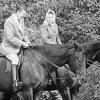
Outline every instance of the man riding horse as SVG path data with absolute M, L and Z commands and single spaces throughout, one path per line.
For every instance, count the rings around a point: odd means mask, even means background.
M 26 16 L 26 12 L 24 8 L 25 7 L 17 6 L 15 13 L 10 16 L 10 17 L 6 19 L 4 26 L 4 28 L 3 41 L 2 41 L 0 50 L 1 54 L 6 56 L 12 63 L 12 68 L 13 84 L 13 91 L 17 91 L 19 86 L 23 85 L 22 84 L 22 82 L 18 82 L 17 78 L 16 71 L 19 61 L 18 55 L 17 55 L 19 52 L 21 46 L 24 46 L 22 47 L 26 48 L 30 45 L 28 44 L 31 44 L 27 36 L 27 34 L 25 34 L 24 17 Z

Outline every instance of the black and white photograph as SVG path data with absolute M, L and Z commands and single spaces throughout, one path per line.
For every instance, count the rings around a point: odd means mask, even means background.
M 100 100 L 100 0 L 0 0 L 0 100 Z

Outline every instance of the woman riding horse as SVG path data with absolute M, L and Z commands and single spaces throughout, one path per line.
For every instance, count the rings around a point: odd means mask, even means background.
M 62 44 L 60 39 L 58 31 L 58 27 L 56 23 L 56 16 L 54 11 L 49 9 L 47 13 L 46 12 L 46 16 L 45 19 L 43 23 L 40 27 L 41 39 L 43 43 L 52 44 Z
M 58 25 L 56 23 L 56 15 L 54 11 L 49 9 L 46 14 L 45 19 L 43 23 L 40 27 L 41 39 L 43 43 L 50 44 L 62 44 L 59 36 Z M 56 76 L 54 71 L 51 76 L 53 78 L 57 77 Z

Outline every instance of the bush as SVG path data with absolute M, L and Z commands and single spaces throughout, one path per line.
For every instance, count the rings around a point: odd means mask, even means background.
M 99 39 L 100 21 L 100 1 L 98 0 L 0 0 L 0 30 L 2 30 L 4 26 L 4 22 L 6 18 L 10 16 L 12 12 L 16 9 L 16 5 L 19 4 L 26 7 L 28 15 L 28 16 L 26 20 L 26 24 L 27 28 L 28 28 L 34 31 L 35 30 L 33 29 L 38 30 L 39 26 L 42 24 L 46 13 L 48 9 L 49 8 L 55 11 L 57 16 L 57 23 L 59 26 L 59 32 L 62 42 L 65 43 L 69 41 L 69 40 L 73 40 L 81 43 L 83 42 L 87 42 L 92 40 Z

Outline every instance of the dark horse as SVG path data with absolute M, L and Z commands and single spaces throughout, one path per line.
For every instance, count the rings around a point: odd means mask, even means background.
M 86 65 L 87 69 L 90 65 L 91 64 L 95 61 L 96 61 L 100 62 L 100 41 L 99 41 L 92 43 L 86 46 L 85 51 L 85 53 L 84 51 L 87 61 L 87 67 Z
M 63 99 L 64 100 L 76 100 L 77 95 L 79 91 L 79 87 L 80 88 L 82 84 L 81 85 L 81 80 L 82 79 L 78 80 L 74 73 L 70 72 L 69 70 L 64 67 L 60 69 L 62 69 L 63 70 L 58 69 L 56 72 L 56 86 L 61 95 Z
M 86 74 L 85 69 L 84 71 L 85 67 L 86 66 L 82 63 L 84 62 L 83 56 L 80 51 L 81 48 L 76 45 L 77 44 L 65 45 L 52 45 L 48 44 L 41 46 L 40 45 L 29 47 L 29 48 L 24 50 L 23 61 L 19 70 L 19 74 L 20 80 L 21 81 L 24 83 L 22 88 L 21 91 L 21 96 L 20 93 L 16 96 L 18 96 L 17 100 L 33 100 L 33 95 L 34 93 L 34 98 L 35 100 L 39 100 L 41 91 L 45 88 L 49 81 L 50 77 L 49 73 L 51 73 L 57 69 L 57 67 L 55 67 L 48 62 L 49 61 L 55 64 L 60 67 L 64 65 L 64 64 L 68 64 L 71 66 L 69 66 L 72 71 L 79 74 L 80 73 L 81 75 Z M 11 76 L 11 72 L 5 72 L 7 67 L 6 58 L 5 57 L 1 57 L 0 60 L 0 91 L 4 92 L 6 96 L 5 95 L 5 100 L 9 100 L 10 96 L 12 96 L 11 81 L 12 83 Z M 83 59 L 82 61 L 79 59 Z M 45 59 L 41 58 L 44 57 Z M 9 99 L 8 97 L 9 94 Z M 14 100 L 16 100 L 15 98 Z
M 75 72 L 75 68 L 73 71 L 72 68 L 70 66 L 74 66 L 77 65 L 76 69 L 77 68 L 78 68 L 82 66 L 83 63 L 83 66 L 85 66 L 86 62 L 86 58 L 84 54 L 85 53 L 80 53 L 82 54 L 79 54 L 75 56 L 73 56 L 70 60 L 71 61 L 73 65 L 70 65 L 71 64 L 70 62 L 69 66 L 71 69 L 69 69 L 67 65 L 67 67 L 64 66 L 56 70 L 56 74 L 54 78 L 53 76 L 54 84 L 53 81 L 51 85 L 46 85 L 48 86 L 44 89 L 46 90 L 50 90 L 48 91 L 53 90 L 57 90 L 58 88 L 58 90 L 62 96 L 63 100 L 76 100 L 76 97 L 79 91 L 79 87 L 80 88 L 82 84 L 81 83 L 82 81 L 82 77 L 83 77 L 85 78 L 86 76 L 81 76 L 82 74 L 81 73 L 79 73 Z M 86 68 L 84 68 L 84 72 L 86 72 Z M 76 63 L 80 61 L 81 63 L 79 64 L 80 63 Z M 78 59 L 75 58 L 77 58 L 76 56 L 78 56 Z M 84 74 L 82 75 L 85 75 L 87 74 Z M 77 77 L 78 75 L 78 79 Z
M 67 67 L 62 66 L 64 67 L 59 68 L 61 69 L 56 70 L 56 74 L 53 78 L 54 80 L 54 84 L 51 80 L 51 84 L 50 85 L 46 85 L 48 86 L 43 90 L 46 91 L 58 90 L 61 95 L 63 99 L 64 100 L 76 100 L 76 97 L 79 91 L 79 89 L 81 86 L 82 85 L 78 82 L 77 78 L 76 78 L 74 73 L 67 69 L 65 68 Z

